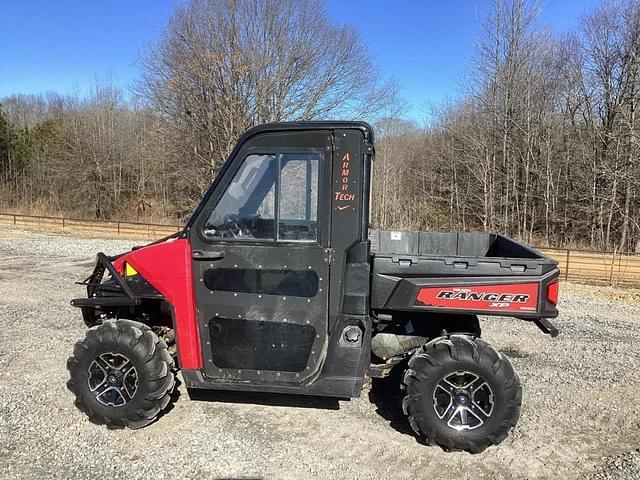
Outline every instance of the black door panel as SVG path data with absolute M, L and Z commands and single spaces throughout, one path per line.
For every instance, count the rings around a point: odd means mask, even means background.
M 281 269 L 276 270 L 248 268 L 218 268 L 205 269 L 204 276 L 204 282 L 206 287 L 211 290 L 286 296 L 312 298 L 318 293 L 318 274 L 312 270 L 303 270 Z
M 325 192 L 331 173 L 331 133 L 324 131 L 256 135 L 241 149 L 222 179 L 220 185 L 200 212 L 189 233 L 193 252 L 193 272 L 205 374 L 212 379 L 227 382 L 273 383 L 295 385 L 308 383 L 319 374 L 327 349 L 327 319 L 329 267 L 325 259 L 325 250 L 329 247 L 327 231 L 330 219 L 330 200 Z M 251 165 L 243 167 L 243 161 L 250 156 Z
M 302 372 L 306 369 L 316 335 L 316 331 L 312 326 L 296 324 L 291 322 L 287 323 L 224 318 L 216 317 L 209 322 L 209 332 L 214 366 L 225 369 L 248 369 L 261 371 L 288 372 Z
M 279 247 L 251 245 L 227 245 L 224 260 L 211 263 L 197 262 L 193 274 L 199 276 L 196 292 L 199 318 L 202 331 L 205 370 L 208 376 L 260 381 L 299 382 L 315 374 L 321 362 L 326 342 L 327 271 L 323 248 L 317 245 Z M 298 287 L 305 295 L 261 293 L 269 289 L 257 290 L 262 277 L 272 276 L 273 272 L 310 272 L 305 275 L 316 279 L 317 283 Z M 217 282 L 229 277 L 228 271 L 241 272 L 234 279 L 242 279 L 237 288 L 230 284 L 216 290 Z M 298 366 L 301 358 L 306 359 L 305 368 L 290 370 L 289 361 Z M 270 359 L 275 362 L 270 368 L 265 368 L 265 362 Z M 295 353 L 285 352 L 290 347 L 295 347 Z M 284 289 L 293 290 L 284 281 Z M 308 295 L 313 287 L 316 291 L 313 296 Z M 251 356 L 263 359 L 252 361 Z M 302 335 L 304 340 L 292 336 Z M 231 319 L 239 321 L 234 324 Z

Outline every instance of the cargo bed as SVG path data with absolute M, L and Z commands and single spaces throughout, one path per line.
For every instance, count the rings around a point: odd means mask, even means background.
M 481 314 L 514 316 L 528 319 L 557 317 L 554 294 L 557 290 L 557 278 L 559 274 L 556 261 L 527 246 L 500 234 L 486 233 L 459 233 L 371 230 L 369 236 L 371 243 L 372 267 L 371 310 L 385 310 L 459 312 Z

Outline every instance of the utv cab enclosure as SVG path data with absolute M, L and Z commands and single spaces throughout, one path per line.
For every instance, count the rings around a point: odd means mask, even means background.
M 520 415 L 521 384 L 508 359 L 480 338 L 478 315 L 507 316 L 536 323 L 545 334 L 558 334 L 548 319 L 557 316 L 558 264 L 529 247 L 501 235 L 484 233 L 449 233 L 373 230 L 369 225 L 371 171 L 374 158 L 373 132 L 368 124 L 359 122 L 299 122 L 270 124 L 252 128 L 244 134 L 181 232 L 111 258 L 99 252 L 94 271 L 85 282 L 88 296 L 72 300 L 89 328 L 84 340 L 77 343 L 68 362 L 70 390 L 76 395 L 76 405 L 95 421 L 138 428 L 152 422 L 171 401 L 178 366 L 187 388 L 289 393 L 349 398 L 360 395 L 364 377 L 385 377 L 401 369 L 402 407 L 415 433 L 446 449 L 478 452 L 503 440 Z

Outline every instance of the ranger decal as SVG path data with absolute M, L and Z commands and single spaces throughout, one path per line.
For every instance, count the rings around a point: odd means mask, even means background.
M 524 284 L 483 285 L 464 287 L 424 287 L 419 290 L 416 300 L 416 304 L 439 309 L 461 310 L 470 309 L 476 309 L 489 311 L 518 312 L 535 312 L 537 308 L 538 283 L 526 283 Z

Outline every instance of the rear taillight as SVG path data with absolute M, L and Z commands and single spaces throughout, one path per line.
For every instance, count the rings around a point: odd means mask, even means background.
M 548 285 L 547 290 L 547 300 L 554 305 L 557 305 L 558 300 L 559 288 L 559 284 L 558 280 L 554 281 Z

